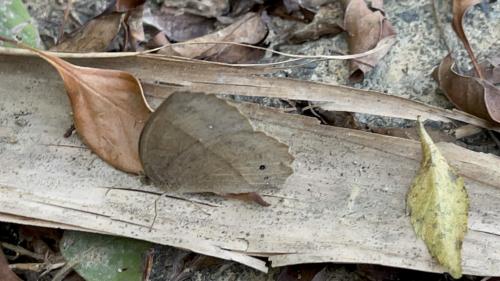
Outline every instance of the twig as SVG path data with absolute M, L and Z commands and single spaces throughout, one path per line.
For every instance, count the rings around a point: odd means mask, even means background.
M 302 112 L 306 110 L 308 110 L 324 124 L 328 124 L 322 116 L 314 110 L 314 107 L 316 107 L 312 105 L 310 101 L 308 101 L 308 106 L 304 108 L 303 108 Z
M 185 61 L 189 61 L 208 64 L 235 67 L 262 67 L 278 65 L 282 65 L 287 63 L 301 61 L 306 59 L 302 58 L 298 58 L 281 61 L 268 63 L 248 64 L 236 64 L 219 62 L 202 60 L 201 59 L 189 58 L 180 56 L 154 55 L 139 55 L 139 57 L 143 57 L 156 59 L 160 60 L 177 61 L 181 62 Z M 288 69 L 290 67 L 283 67 L 284 69 Z M 310 63 L 308 62 L 302 65 Z M 272 69 L 278 69 L 277 67 Z
M 37 260 L 41 260 L 41 261 L 45 260 L 45 257 L 43 255 L 35 253 L 18 246 L 3 242 L 0 242 L 0 246 L 4 248 L 15 252 L 19 254 L 20 255 L 27 256 Z
M 16 264 L 10 264 L 9 267 L 11 270 L 26 271 L 39 272 L 43 270 L 46 265 L 45 263 L 18 263 Z
M 204 42 L 184 42 L 169 44 L 153 49 L 141 52 L 144 53 L 149 53 L 153 52 L 169 47 L 181 46 L 182 45 L 219 44 L 232 45 L 251 48 L 261 50 L 268 51 L 275 54 L 287 57 L 293 58 L 318 59 L 341 60 L 347 60 L 364 57 L 370 55 L 379 51 L 386 48 L 384 44 L 362 53 L 347 55 L 300 55 L 283 52 L 278 51 L 268 48 L 250 45 L 248 44 L 232 42 L 224 41 L 206 41 Z
M 52 280 L 53 281 L 62 281 L 67 275 L 73 271 L 73 267 L 79 263 L 77 261 L 73 261 L 73 262 L 65 264 L 54 276 Z
M 44 276 L 50 272 L 56 269 L 58 269 L 65 266 L 66 264 L 66 262 L 60 262 L 58 263 L 50 264 L 46 266 L 46 268 L 44 272 L 40 274 L 40 278 Z

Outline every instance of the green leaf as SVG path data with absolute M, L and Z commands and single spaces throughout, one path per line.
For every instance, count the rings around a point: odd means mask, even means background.
M 35 24 L 21 0 L 2 0 L 2 4 L 0 4 L 0 35 L 5 37 L 14 39 L 17 38 L 29 46 L 36 48 L 41 48 L 42 46 L 39 34 Z M 0 46 L 2 46 L 3 42 L 0 42 Z
M 407 205 L 410 212 L 411 221 L 417 236 L 424 240 L 430 253 L 439 263 L 445 267 L 454 278 L 460 278 L 462 274 L 461 257 L 462 242 L 467 230 L 467 222 L 469 202 L 463 179 L 449 165 L 428 134 L 419 119 L 418 125 L 423 157 L 420 169 L 408 194 Z
M 142 281 L 147 251 L 151 248 L 152 244 L 147 242 L 131 239 L 104 235 L 73 231 L 65 231 L 63 238 L 60 245 L 61 252 L 69 264 L 75 264 L 74 269 L 87 281 Z

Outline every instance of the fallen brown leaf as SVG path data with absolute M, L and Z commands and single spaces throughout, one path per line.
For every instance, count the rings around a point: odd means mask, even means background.
M 119 32 L 123 17 L 123 13 L 111 13 L 109 14 L 102 14 L 87 22 L 86 24 L 69 35 L 61 42 L 50 49 L 51 51 L 68 52 L 96 52 L 105 51 L 111 42 Z
M 361 82 L 364 78 L 365 73 L 373 69 L 378 61 L 387 54 L 395 41 L 396 32 L 389 21 L 385 17 L 383 13 L 379 10 L 374 11 L 370 10 L 364 0 L 344 0 L 345 11 L 344 20 L 344 28 L 348 34 L 347 40 L 350 54 L 361 53 L 374 48 L 379 45 L 384 41 L 390 41 L 390 44 L 386 44 L 386 47 L 371 55 L 350 61 L 350 75 L 349 80 L 352 82 Z M 381 9 L 381 1 L 377 1 L 378 9 Z
M 191 14 L 185 12 L 183 13 L 175 9 L 163 6 L 159 12 L 152 11 L 148 11 L 144 18 L 144 22 L 151 25 L 164 32 L 168 39 L 175 42 L 182 42 L 208 34 L 214 31 L 214 25 L 216 21 L 215 19 L 207 18 L 197 15 Z
M 85 144 L 100 157 L 114 167 L 123 171 L 138 174 L 143 171 L 138 152 L 139 138 L 145 123 L 152 111 L 145 100 L 141 85 L 133 75 L 123 71 L 75 66 L 59 58 L 38 50 L 30 49 L 35 53 L 56 68 L 64 82 L 73 110 L 75 128 Z
M 176 55 L 188 58 L 196 58 L 231 63 L 249 62 L 254 61 L 263 55 L 263 51 L 244 47 L 224 44 L 195 44 L 202 42 L 233 42 L 249 44 L 256 44 L 262 41 L 267 34 L 267 28 L 258 14 L 254 13 L 248 13 L 234 23 L 216 32 L 184 42 L 188 44 L 172 46 L 161 50 L 160 53 L 168 55 Z
M 454 62 L 451 55 L 447 55 L 442 61 L 437 70 L 437 79 L 440 86 L 450 101 L 458 108 L 473 115 L 500 123 L 500 89 L 490 82 L 479 78 L 461 75 L 453 70 Z M 499 78 L 491 70 L 491 79 Z
M 50 49 L 51 51 L 70 52 L 101 52 L 106 50 L 118 33 L 123 23 L 127 29 L 127 34 L 132 44 L 132 49 L 135 49 L 135 40 L 144 40 L 144 34 L 142 26 L 142 6 L 146 0 L 115 0 L 102 13 L 90 20 L 84 25 L 73 32 L 62 41 Z
M 3 281 L 22 281 L 14 272 L 13 273 L 9 267 L 9 265 L 7 259 L 6 259 L 2 250 L 0 246 L 0 280 Z
M 144 128 L 140 142 L 140 155 L 146 175 L 156 184 L 168 190 L 189 193 L 214 193 L 220 195 L 257 192 L 262 189 L 280 187 L 293 172 L 291 166 L 293 158 L 288 151 L 288 146 L 261 132 L 255 131 L 247 118 L 241 114 L 237 108 L 212 95 L 192 93 L 174 93 L 164 101 L 151 117 Z
M 463 28 L 463 20 L 464 16 L 469 9 L 475 5 L 481 2 L 480 0 L 453 0 L 453 6 L 452 10 L 453 14 L 452 26 L 454 30 L 463 44 L 471 60 L 477 75 L 479 77 L 483 78 L 479 65 L 472 49 Z
M 338 23 L 342 20 L 338 17 L 341 13 L 336 6 L 332 5 L 327 5 L 321 7 L 315 16 L 311 23 L 293 32 L 290 36 L 288 40 L 291 43 L 300 43 L 311 40 L 315 40 L 323 36 L 328 35 L 335 35 L 343 31 L 342 26 Z

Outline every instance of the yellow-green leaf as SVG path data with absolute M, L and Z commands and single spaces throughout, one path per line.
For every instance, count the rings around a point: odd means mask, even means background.
M 418 120 L 418 124 L 423 156 L 420 169 L 408 193 L 407 202 L 412 224 L 417 235 L 424 240 L 431 255 L 436 258 L 439 263 L 445 267 L 454 278 L 460 278 L 462 274 L 461 257 L 462 242 L 467 230 L 467 222 L 469 203 L 463 179 L 449 166 L 447 162 L 423 127 L 422 123 Z

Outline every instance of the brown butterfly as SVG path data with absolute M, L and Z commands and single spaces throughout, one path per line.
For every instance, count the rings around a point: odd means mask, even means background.
M 231 194 L 230 197 L 242 199 L 238 194 L 250 194 L 249 200 L 256 201 L 254 192 L 271 187 L 280 187 L 293 172 L 291 165 L 293 158 L 287 145 L 253 128 L 248 118 L 241 114 L 238 108 L 215 96 L 195 93 L 180 92 L 172 95 L 152 114 L 143 130 L 140 141 L 140 155 L 146 175 L 156 184 L 169 191 L 178 191 L 190 193 L 213 193 L 221 195 Z

